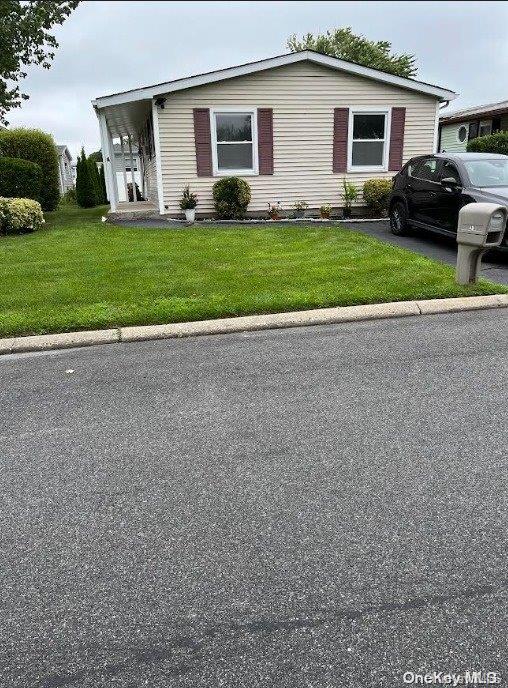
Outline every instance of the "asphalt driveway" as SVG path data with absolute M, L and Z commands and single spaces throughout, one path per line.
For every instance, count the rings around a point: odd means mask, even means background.
M 508 675 L 506 632 L 508 621 L 506 419 L 508 396 L 508 310 L 503 310 L 111 346 L 0 358 L 0 501 L 0 685 L 12 688 L 87 688 L 334 687 L 361 688 L 402 686 L 405 671 L 486 669 Z
M 454 265 L 456 264 L 457 247 L 455 239 L 445 237 L 422 230 L 415 230 L 414 235 L 403 237 L 397 237 L 390 232 L 388 220 L 381 222 L 349 223 L 341 223 L 346 227 L 358 230 L 397 246 L 403 247 L 436 260 Z M 484 278 L 500 284 L 508 284 L 508 253 L 493 252 L 486 255 L 483 260 L 481 273 Z

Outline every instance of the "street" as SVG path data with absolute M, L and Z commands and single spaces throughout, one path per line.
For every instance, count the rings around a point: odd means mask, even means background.
M 0 357 L 0 594 L 0 685 L 11 688 L 199 688 L 210 687 L 359 688 L 404 686 L 404 672 L 494 670 L 508 681 L 506 633 L 508 621 L 507 506 L 508 308 L 488 311 L 97 347 Z

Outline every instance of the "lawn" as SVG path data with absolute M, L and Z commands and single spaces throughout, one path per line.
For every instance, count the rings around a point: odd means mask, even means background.
M 66 207 L 48 215 L 45 229 L 29 235 L 0 238 L 0 336 L 101 328 L 113 326 L 172 322 L 343 305 L 506 292 L 506 288 L 485 281 L 467 288 L 456 286 L 452 268 L 353 231 L 316 225 L 279 228 L 264 226 L 228 227 L 198 226 L 180 229 L 127 228 L 103 224 L 100 219 L 106 208 L 86 210 Z

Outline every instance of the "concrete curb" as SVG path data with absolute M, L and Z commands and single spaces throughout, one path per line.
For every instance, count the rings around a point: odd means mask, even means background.
M 0 339 L 0 354 L 6 354 L 61 349 L 124 342 L 165 339 L 293 327 L 373 320 L 465 311 L 508 307 L 508 294 L 428 300 L 408 301 L 352 306 L 328 308 L 263 315 L 257 315 L 181 323 L 117 328 L 113 329 L 20 337 Z

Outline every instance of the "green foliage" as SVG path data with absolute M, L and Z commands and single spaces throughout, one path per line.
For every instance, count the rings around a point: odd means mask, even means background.
M 96 201 L 96 205 L 103 203 L 102 202 L 102 192 L 98 168 L 96 163 L 94 159 L 89 156 L 87 159 L 87 163 L 89 167 L 89 172 L 91 181 L 94 189 Z
M 5 115 L 9 110 L 20 106 L 22 101 L 28 98 L 27 94 L 20 93 L 18 82 L 26 76 L 25 68 L 30 65 L 41 65 L 48 70 L 58 44 L 54 36 L 49 33 L 54 26 L 62 24 L 69 15 L 78 5 L 77 1 L 58 2 L 53 0 L 27 2 L 16 0 L 0 0 L 0 125 L 7 125 Z
M 366 204 L 368 206 L 377 212 L 387 211 L 388 203 L 393 183 L 392 179 L 380 178 L 376 178 L 365 181 L 363 189 L 363 197 Z
M 180 208 L 183 210 L 190 209 L 194 209 L 197 205 L 198 201 L 197 200 L 197 194 L 190 192 L 190 188 L 188 184 L 184 189 L 180 203 Z
M 414 54 L 391 54 L 391 43 L 387 41 L 372 41 L 361 35 L 354 35 L 350 26 L 329 31 L 324 34 L 315 35 L 308 33 L 299 40 L 295 33 L 287 40 L 287 47 L 293 52 L 298 52 L 307 49 L 393 74 L 403 77 L 414 77 L 417 73 Z
M 220 218 L 227 219 L 240 219 L 244 217 L 249 203 L 251 199 L 251 193 L 249 184 L 243 179 L 236 177 L 224 177 L 216 182 L 213 187 L 213 196 L 215 208 Z
M 96 162 L 101 162 L 103 161 L 102 152 L 101 150 L 93 152 L 89 156 L 89 158 L 93 159 Z
M 60 206 L 70 205 L 75 206 L 77 205 L 76 196 L 76 189 L 73 187 L 68 189 L 62 197 L 60 201 Z
M 501 154 L 508 155 L 508 132 L 502 131 L 504 132 L 498 132 L 493 134 L 475 138 L 470 140 L 467 145 L 467 152 L 475 152 Z
M 99 176 L 101 195 L 101 203 L 104 204 L 108 203 L 107 191 L 105 179 L 105 174 L 104 165 L 100 166 Z
M 82 149 L 81 154 L 78 158 L 77 163 L 76 196 L 77 204 L 83 208 L 90 208 L 96 206 L 98 203 L 96 188 L 92 170 L 83 148 Z
M 18 158 L 0 157 L 0 197 L 8 197 L 25 198 L 37 200 L 40 196 L 42 180 L 42 171 L 40 166 L 34 163 Z
M 353 203 L 358 197 L 359 193 L 358 189 L 353 182 L 350 182 L 344 179 L 343 182 L 343 191 L 344 205 L 346 210 L 350 211 Z
M 2 155 L 27 160 L 41 166 L 43 182 L 40 194 L 38 199 L 44 211 L 54 210 L 58 204 L 60 195 L 59 186 L 58 153 L 52 135 L 36 129 L 16 128 L 0 130 L 0 148 Z
M 0 198 L 0 233 L 5 234 L 30 232 L 39 229 L 44 223 L 44 218 L 40 204 L 34 200 L 23 198 Z
M 329 219 L 331 215 L 332 209 L 332 208 L 331 204 L 323 204 L 319 209 L 321 218 L 325 219 Z

